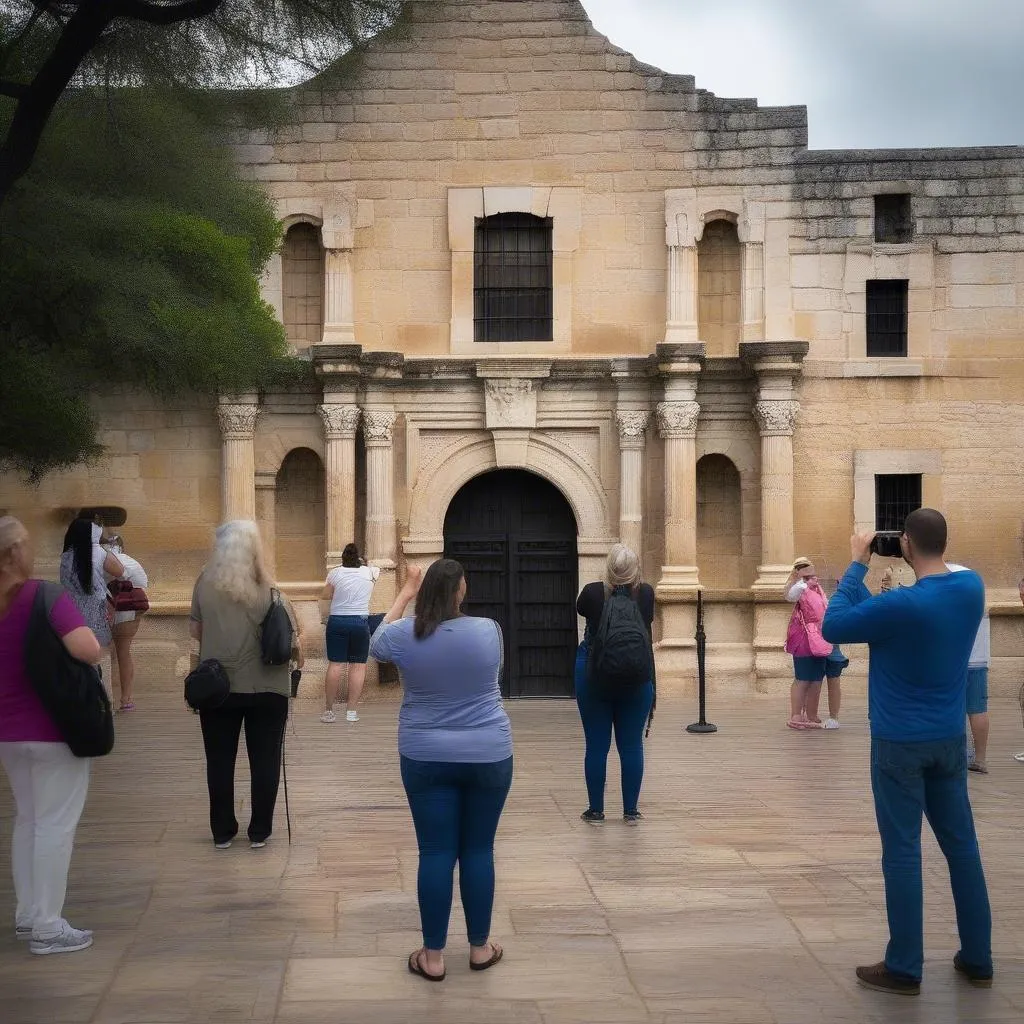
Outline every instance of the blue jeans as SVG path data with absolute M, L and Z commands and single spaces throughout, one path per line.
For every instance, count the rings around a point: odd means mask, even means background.
M 577 652 L 574 677 L 577 702 L 584 730 L 586 747 L 584 767 L 590 810 L 603 812 L 608 756 L 613 729 L 621 767 L 621 784 L 624 814 L 636 812 L 644 771 L 643 731 L 654 699 L 653 683 L 649 681 L 627 695 L 611 700 L 594 693 L 587 676 L 588 645 L 581 642 Z
M 992 971 L 990 906 L 968 793 L 964 737 L 957 736 L 942 740 L 918 742 L 894 742 L 873 738 L 871 742 L 871 775 L 877 821 L 882 845 L 882 861 L 890 938 L 884 963 L 891 972 L 920 980 L 923 966 L 923 893 L 921 851 L 922 813 L 926 816 L 947 861 L 955 907 L 963 962 L 984 972 Z
M 418 895 L 424 946 L 432 951 L 445 949 L 453 896 L 454 864 L 459 863 L 460 889 L 470 945 L 483 946 L 489 938 L 495 883 L 493 848 L 498 822 L 513 779 L 513 757 L 493 763 L 420 762 L 401 756 L 401 774 L 413 818 L 419 848 Z

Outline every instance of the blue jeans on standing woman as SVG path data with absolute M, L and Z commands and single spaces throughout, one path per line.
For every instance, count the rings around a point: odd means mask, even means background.
M 607 766 L 613 729 L 621 767 L 621 784 L 624 814 L 636 813 L 644 772 L 643 732 L 654 700 L 654 682 L 649 681 L 625 695 L 610 700 L 595 692 L 587 676 L 588 646 L 585 641 L 578 647 L 574 675 L 576 698 L 585 736 L 585 756 L 584 767 L 590 810 L 603 813 Z
M 920 980 L 923 967 L 923 894 L 921 848 L 922 814 L 926 816 L 948 864 L 963 962 L 983 974 L 992 973 L 990 906 L 968 792 L 964 736 L 935 741 L 897 742 L 873 738 L 871 742 L 871 775 L 877 821 L 882 845 L 882 861 L 890 938 L 884 963 L 890 972 Z
M 424 946 L 432 951 L 445 949 L 453 896 L 454 864 L 459 863 L 460 889 L 470 945 L 485 946 L 490 931 L 495 881 L 493 848 L 498 822 L 512 782 L 513 757 L 494 763 L 464 763 L 419 761 L 401 756 L 401 774 L 413 818 L 419 848 L 418 895 Z

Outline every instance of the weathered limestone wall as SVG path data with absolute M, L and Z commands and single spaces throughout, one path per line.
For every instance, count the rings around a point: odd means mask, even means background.
M 993 621 L 993 691 L 1009 693 L 1024 666 L 1024 618 L 1014 595 L 1024 533 L 1020 483 L 1024 458 L 1024 149 L 808 153 L 805 111 L 721 98 L 639 62 L 592 29 L 578 0 L 425 0 L 410 4 L 403 23 L 294 94 L 294 123 L 277 131 L 247 131 L 233 141 L 242 172 L 265 185 L 285 222 L 313 223 L 325 247 L 325 342 L 360 345 L 378 361 L 363 378 L 289 395 L 249 396 L 227 411 L 209 402 L 166 404 L 132 394 L 105 397 L 100 412 L 108 454 L 94 465 L 46 479 L 37 489 L 0 478 L 0 507 L 22 516 L 37 534 L 41 572 L 53 573 L 68 513 L 87 503 L 124 506 L 128 549 L 148 567 L 166 614 L 148 624 L 162 660 L 173 656 L 182 606 L 228 500 L 256 510 L 281 577 L 308 576 L 316 558 L 354 536 L 396 566 L 375 598 L 382 607 L 398 582 L 404 557 L 425 559 L 435 552 L 453 436 L 468 442 L 460 472 L 519 454 L 581 493 L 581 575 L 598 575 L 603 545 L 622 531 L 638 531 L 646 575 L 655 582 L 668 557 L 702 559 L 666 527 L 666 502 L 692 498 L 689 459 L 728 457 L 739 474 L 739 509 L 726 510 L 735 552 L 720 551 L 723 587 L 709 595 L 707 629 L 716 685 L 784 687 L 789 668 L 779 649 L 788 609 L 767 592 L 779 561 L 806 552 L 832 577 L 846 565 L 851 524 L 872 527 L 874 473 L 922 473 L 925 499 L 949 514 L 954 557 L 981 570 L 994 601 L 1009 600 Z M 555 341 L 483 351 L 465 338 L 471 301 L 473 216 L 523 207 L 554 218 Z M 455 354 L 579 358 L 579 372 L 536 382 L 536 437 L 528 443 L 507 433 L 499 456 L 487 424 L 482 382 L 437 369 L 438 385 L 381 383 L 395 356 L 443 358 Z M 668 396 L 665 381 L 597 370 L 587 357 L 651 355 L 657 344 L 700 342 L 697 244 L 706 224 L 725 219 L 736 228 L 741 264 L 704 275 L 721 308 L 742 313 L 694 381 L 678 385 L 663 423 L 656 409 Z M 348 498 L 327 481 L 325 535 L 302 536 L 276 492 L 282 462 L 296 448 L 308 449 L 323 466 L 356 467 Z M 909 355 L 885 360 L 866 357 L 865 281 L 909 279 Z M 809 343 L 801 368 L 755 421 L 753 405 L 772 390 L 732 350 L 753 341 Z M 664 612 L 678 682 L 690 679 L 692 608 L 683 594 L 697 567 L 676 565 L 677 604 Z M 876 193 L 910 193 L 915 235 L 905 244 L 876 244 L 872 231 Z M 280 259 L 263 282 L 269 301 L 285 308 Z M 793 541 L 787 538 L 788 444 L 793 452 Z M 305 512 L 321 499 L 309 473 L 296 492 Z M 790 385 L 801 407 L 790 436 Z M 390 498 L 375 488 L 392 466 Z M 373 441 L 355 440 L 359 414 Z M 853 686 L 864 664 L 854 651 Z

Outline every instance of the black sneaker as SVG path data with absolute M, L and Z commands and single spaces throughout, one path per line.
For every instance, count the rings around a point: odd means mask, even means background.
M 595 811 L 587 808 L 581 815 L 581 820 L 593 824 L 603 823 L 605 820 L 605 816 L 604 812 Z
M 888 970 L 884 961 L 870 966 L 856 967 L 856 975 L 859 983 L 867 988 L 882 992 L 915 996 L 920 994 L 920 980 L 904 975 L 896 974 Z
M 643 818 L 642 812 L 637 811 L 625 813 L 623 817 L 624 821 L 627 825 L 637 825 Z
M 993 974 L 991 970 L 986 972 L 971 965 L 966 964 L 958 952 L 953 959 L 954 970 L 961 974 L 974 986 L 987 988 L 992 986 Z

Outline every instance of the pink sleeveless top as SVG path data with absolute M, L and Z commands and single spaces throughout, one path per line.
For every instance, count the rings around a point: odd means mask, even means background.
M 793 610 L 789 624 L 785 648 L 786 653 L 799 657 L 813 657 L 801 619 L 808 623 L 822 623 L 827 605 L 827 600 L 823 594 L 808 587 L 802 593 Z

